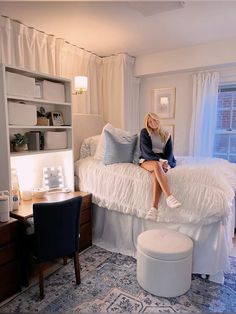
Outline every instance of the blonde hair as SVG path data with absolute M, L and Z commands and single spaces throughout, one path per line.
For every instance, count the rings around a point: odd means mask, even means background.
M 157 114 L 150 112 L 145 116 L 144 121 L 145 128 L 146 128 L 149 135 L 151 135 L 153 131 L 148 125 L 148 118 L 150 117 L 155 120 L 160 122 L 160 119 Z M 166 130 L 159 124 L 158 128 L 157 129 L 157 133 L 160 135 L 162 142 L 166 144 L 167 140 L 169 139 L 170 133 Z

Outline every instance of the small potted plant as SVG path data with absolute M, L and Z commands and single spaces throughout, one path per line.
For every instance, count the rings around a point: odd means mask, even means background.
M 14 137 L 11 141 L 11 144 L 13 144 L 13 147 L 16 152 L 25 151 L 29 150 L 28 149 L 28 145 L 27 142 L 28 144 L 27 138 L 26 136 L 19 133 L 15 134 L 14 133 Z

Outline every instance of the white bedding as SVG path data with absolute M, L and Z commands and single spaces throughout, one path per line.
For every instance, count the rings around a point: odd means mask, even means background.
M 173 210 L 167 207 L 163 195 L 159 203 L 157 221 L 160 222 L 208 224 L 221 220 L 223 221 L 227 218 L 232 207 L 232 203 L 234 199 L 234 192 L 236 185 L 236 165 L 221 159 L 196 159 L 189 157 L 179 157 L 175 168 L 170 170 L 167 174 L 172 193 L 175 195 L 182 204 L 181 208 Z M 144 217 L 146 212 L 150 207 L 151 202 L 152 188 L 151 179 L 149 173 L 137 165 L 129 163 L 116 164 L 105 166 L 102 162 L 91 157 L 87 157 L 76 162 L 75 167 L 75 171 L 78 178 L 77 188 L 84 191 L 91 192 L 93 196 L 93 203 L 103 207 L 139 217 Z
M 105 249 L 123 254 L 132 256 L 136 258 L 137 246 L 137 236 L 144 231 L 152 229 L 161 229 L 166 228 L 178 231 L 188 236 L 194 241 L 193 252 L 193 256 L 192 273 L 205 274 L 210 275 L 209 280 L 219 283 L 224 283 L 224 272 L 230 270 L 229 256 L 232 245 L 232 237 L 234 233 L 234 207 L 228 220 L 224 226 L 221 221 L 216 222 L 208 225 L 188 224 L 165 223 L 152 221 L 135 217 L 136 216 L 127 215 L 93 205 L 93 243 Z

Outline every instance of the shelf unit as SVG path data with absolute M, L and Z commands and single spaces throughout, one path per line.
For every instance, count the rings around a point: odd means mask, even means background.
M 72 190 L 74 190 L 73 152 L 72 127 L 71 81 L 70 80 L 23 69 L 0 64 L 0 106 L 1 110 L 0 119 L 0 155 L 0 190 L 11 190 L 11 168 L 16 168 L 19 179 L 20 188 L 25 189 L 42 186 L 42 179 L 43 167 L 62 166 L 65 185 Z M 7 78 L 8 72 L 11 73 L 34 79 L 38 82 L 49 81 L 55 83 L 59 83 L 64 85 L 65 101 L 52 100 L 30 97 L 13 95 L 8 93 Z M 19 133 L 23 134 L 31 131 L 39 131 L 43 133 L 47 131 L 65 131 L 67 136 L 67 146 L 65 149 L 41 150 L 35 151 L 31 150 L 20 152 L 14 152 L 10 151 L 10 141 L 15 133 Z M 37 110 L 42 106 L 44 107 L 46 112 L 61 112 L 64 119 L 64 125 L 60 126 L 50 125 L 51 126 L 31 125 L 15 125 L 9 124 L 9 116 L 8 112 L 9 102 L 17 104 L 20 103 L 36 106 Z M 27 177 L 28 182 L 20 182 Z

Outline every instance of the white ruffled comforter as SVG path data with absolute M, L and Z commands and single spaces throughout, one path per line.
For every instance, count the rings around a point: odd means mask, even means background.
M 208 224 L 217 221 L 226 219 L 231 209 L 232 203 L 234 199 L 234 192 L 236 188 L 236 165 L 232 164 L 225 160 L 213 158 L 199 159 L 188 157 L 179 157 L 177 160 L 177 166 L 169 171 L 167 175 L 172 192 L 181 203 L 181 207 L 177 209 L 171 209 L 167 207 L 165 200 L 162 194 L 159 204 L 157 221 L 162 222 L 189 223 Z M 149 173 L 137 165 L 129 163 L 116 164 L 105 166 L 102 162 L 91 157 L 87 157 L 76 162 L 75 170 L 78 178 L 78 189 L 92 193 L 93 197 L 93 203 L 106 208 L 141 217 L 145 216 L 146 211 L 150 208 L 152 192 L 152 185 Z

